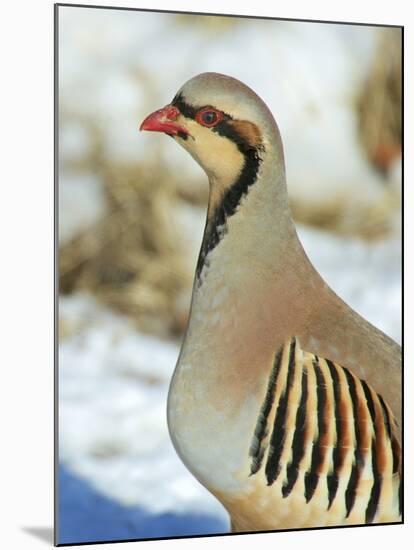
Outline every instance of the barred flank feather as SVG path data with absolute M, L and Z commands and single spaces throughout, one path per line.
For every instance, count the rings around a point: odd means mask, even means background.
M 252 476 L 263 470 L 269 490 L 280 490 L 284 499 L 290 496 L 298 485 L 298 479 L 303 478 L 305 504 L 310 506 L 317 492 L 318 498 L 325 498 L 328 510 L 338 502 L 344 509 L 344 519 L 351 516 L 354 509 L 364 506 L 366 523 L 373 523 L 383 500 L 399 503 L 398 484 L 394 483 L 398 471 L 400 449 L 393 434 L 394 422 L 390 411 L 383 399 L 363 380 L 358 379 L 347 369 L 333 362 L 301 350 L 297 338 L 292 338 L 277 353 L 250 450 Z M 280 476 L 281 482 L 277 489 L 273 487 Z

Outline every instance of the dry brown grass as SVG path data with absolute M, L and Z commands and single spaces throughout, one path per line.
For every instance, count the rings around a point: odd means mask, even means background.
M 357 111 L 359 135 L 362 147 L 373 167 L 384 176 L 384 185 L 383 192 L 378 194 L 378 200 L 367 206 L 359 207 L 357 202 L 348 196 L 311 205 L 299 200 L 293 200 L 291 204 L 294 217 L 297 221 L 344 235 L 358 236 L 365 239 L 378 239 L 386 236 L 395 228 L 395 221 L 401 209 L 401 191 L 387 184 L 386 176 L 394 161 L 402 155 L 402 100 L 401 31 L 397 29 L 386 29 L 380 34 L 372 66 L 364 84 L 356 98 L 355 106 Z
M 359 127 L 361 143 L 370 161 L 380 172 L 386 172 L 394 160 L 401 155 L 402 131 L 402 35 L 400 29 L 386 29 L 382 34 L 379 41 L 372 69 L 366 80 L 365 85 L 358 96 L 356 105 L 359 117 Z
M 108 213 L 102 220 L 73 240 L 61 246 L 59 256 L 60 289 L 62 293 L 70 293 L 76 290 L 89 290 L 107 305 L 134 318 L 141 329 L 166 336 L 179 334 L 184 329 L 189 302 L 192 277 L 184 260 L 184 251 L 179 238 L 176 223 L 171 217 L 172 208 L 182 195 L 178 186 L 155 166 L 142 168 L 135 166 L 114 165 L 103 169 L 103 182 L 109 208 Z
M 386 237 L 394 232 L 401 207 L 401 197 L 399 191 L 391 187 L 384 187 L 383 192 L 376 201 L 368 205 L 364 204 L 360 207 L 348 197 L 338 197 L 333 200 L 309 205 L 305 201 L 291 200 L 291 207 L 294 219 L 298 222 L 344 236 L 357 237 L 367 240 L 377 240 Z

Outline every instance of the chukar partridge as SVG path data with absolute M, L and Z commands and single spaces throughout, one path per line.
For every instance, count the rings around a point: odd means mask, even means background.
M 207 173 L 210 189 L 206 224 L 197 266 L 188 326 L 170 388 L 168 403 L 168 426 L 176 451 L 193 475 L 220 500 L 230 514 L 233 532 L 401 521 L 400 455 L 401 383 L 401 353 L 398 345 L 348 307 L 328 286 L 313 267 L 300 244 L 289 210 L 282 143 L 274 118 L 264 102 L 247 86 L 231 77 L 215 73 L 203 73 L 186 82 L 169 105 L 153 113 L 142 122 L 141 129 L 166 133 L 185 148 Z

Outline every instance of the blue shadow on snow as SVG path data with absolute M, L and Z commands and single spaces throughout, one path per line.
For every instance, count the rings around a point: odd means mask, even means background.
M 84 542 L 89 542 L 157 538 L 165 538 L 177 536 L 187 536 L 209 534 L 219 534 L 228 532 L 228 526 L 222 518 L 196 513 L 175 513 L 171 512 L 155 515 L 138 506 L 130 507 L 122 505 L 98 492 L 86 481 L 73 474 L 66 467 L 61 466 L 59 470 L 59 523 L 58 544 L 74 544 Z

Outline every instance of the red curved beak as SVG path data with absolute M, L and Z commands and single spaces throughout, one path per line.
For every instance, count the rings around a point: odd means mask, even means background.
M 141 124 L 139 129 L 142 130 L 163 132 L 169 135 L 183 134 L 187 135 L 189 134 L 188 130 L 175 122 L 181 113 L 177 108 L 171 105 L 168 105 L 163 108 L 158 110 L 147 116 Z

